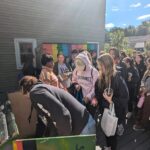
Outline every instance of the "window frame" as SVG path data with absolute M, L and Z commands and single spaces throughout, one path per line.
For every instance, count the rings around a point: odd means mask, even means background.
M 19 43 L 32 43 L 32 52 L 35 57 L 36 55 L 35 49 L 37 48 L 37 43 L 36 39 L 30 38 L 15 38 L 14 40 L 15 50 L 16 62 L 16 66 L 18 70 L 22 69 L 23 65 L 21 63 L 21 55 L 20 48 L 19 45 L 20 47 Z

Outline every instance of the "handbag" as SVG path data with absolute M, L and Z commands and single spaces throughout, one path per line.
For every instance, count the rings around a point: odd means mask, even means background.
M 115 114 L 115 112 L 114 103 L 110 104 L 109 110 L 108 108 L 105 108 L 102 116 L 101 123 L 101 127 L 103 131 L 107 137 L 114 136 L 116 132 L 117 129 L 118 119 Z

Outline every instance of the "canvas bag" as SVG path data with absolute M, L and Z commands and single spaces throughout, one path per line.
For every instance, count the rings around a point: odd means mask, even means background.
M 118 122 L 118 118 L 116 117 L 115 112 L 114 103 L 110 104 L 109 110 L 108 108 L 105 108 L 102 116 L 101 123 L 101 127 L 103 131 L 107 137 L 114 136 L 116 132 Z

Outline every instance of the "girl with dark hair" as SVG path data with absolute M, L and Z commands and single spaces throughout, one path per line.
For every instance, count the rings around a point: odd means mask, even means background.
M 135 61 L 136 67 L 138 70 L 140 78 L 140 82 L 142 80 L 145 70 L 146 72 L 146 67 L 144 61 L 144 56 L 141 54 L 136 54 Z
M 133 110 L 133 107 L 135 103 L 136 105 L 137 98 L 137 94 L 138 94 L 137 90 L 139 81 L 140 79 L 138 71 L 135 67 L 133 61 L 130 57 L 127 57 L 123 59 L 123 62 L 126 64 L 128 76 L 127 83 L 128 88 L 129 92 L 129 95 L 128 108 L 127 118 L 130 118 L 132 114 Z
M 112 47 L 111 49 L 110 47 L 109 53 L 112 57 L 114 61 L 116 68 L 117 71 L 120 72 L 121 75 L 124 79 L 126 83 L 127 81 L 127 69 L 125 63 L 124 65 L 124 61 L 123 63 L 120 56 L 120 51 L 114 47 Z
M 122 50 L 120 53 L 121 62 L 124 58 L 128 57 L 127 56 L 126 52 Z
M 99 70 L 99 77 L 95 85 L 95 92 L 96 98 L 98 102 L 99 108 L 100 113 L 103 114 L 105 108 L 109 108 L 109 105 L 114 102 L 116 118 L 117 116 L 118 118 L 118 124 L 120 128 L 117 130 L 115 135 L 109 137 L 105 136 L 106 138 L 107 148 L 105 149 L 112 150 L 116 150 L 117 144 L 117 131 L 122 130 L 123 132 L 123 125 L 125 121 L 126 116 L 126 112 L 128 100 L 128 90 L 124 80 L 117 71 L 116 71 L 114 62 L 112 58 L 109 54 L 103 54 L 98 58 L 97 62 Z M 110 88 L 112 92 L 108 95 L 105 91 L 109 88 Z M 98 134 L 100 129 L 98 127 L 97 132 Z
M 59 81 L 58 80 L 57 76 L 54 74 L 53 69 L 54 65 L 54 61 L 52 56 L 47 54 L 43 54 L 41 58 L 42 69 L 40 74 L 40 78 L 39 78 L 43 83 L 51 85 L 56 87 L 63 88 L 63 87 Z
M 62 52 L 59 52 L 57 55 L 57 61 L 54 65 L 54 72 L 57 76 L 62 85 L 66 88 L 66 89 L 70 87 L 71 83 L 71 75 L 72 69 L 71 71 L 70 65 L 69 67 L 67 63 L 66 65 L 65 58 L 65 57 Z

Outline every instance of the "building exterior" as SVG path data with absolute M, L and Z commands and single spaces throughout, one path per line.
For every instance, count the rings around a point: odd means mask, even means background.
M 141 43 L 136 43 L 134 48 L 135 48 L 136 51 L 140 51 L 143 52 L 145 47 L 145 43 L 143 42 L 139 42 Z
M 0 3 L 0 69 L 1 67 L 0 76 L 0 92 L 7 91 L 11 91 L 16 90 L 18 85 L 17 80 L 17 73 L 21 67 L 19 63 L 19 55 L 17 48 L 18 47 L 17 42 L 23 40 L 25 40 L 28 44 L 31 40 L 34 48 L 38 46 L 44 42 L 59 43 L 63 42 L 68 43 L 78 43 L 95 42 L 99 42 L 100 48 L 102 48 L 104 43 L 104 37 L 105 17 L 105 0 L 50 0 L 1 0 Z
M 146 43 L 150 41 L 150 35 L 146 35 L 144 36 L 136 36 L 126 37 L 128 38 L 129 46 L 129 47 L 140 51 L 144 51 L 144 49 L 146 45 Z

